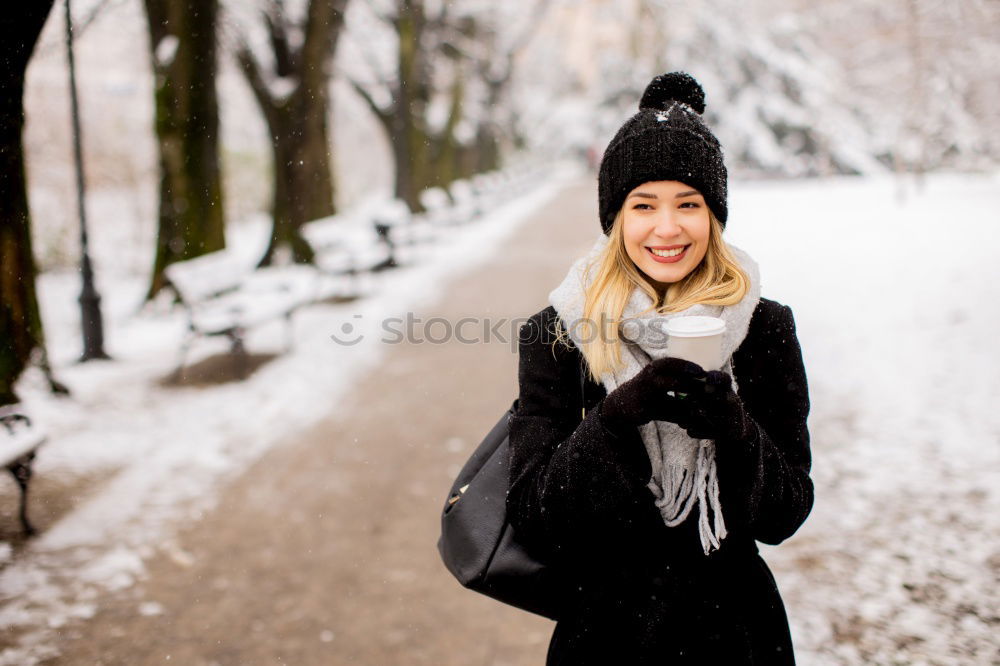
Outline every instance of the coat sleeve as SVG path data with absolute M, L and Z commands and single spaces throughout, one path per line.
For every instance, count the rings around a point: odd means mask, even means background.
M 559 342 L 553 347 L 551 329 L 554 316 L 544 317 L 544 312 L 530 319 L 521 329 L 519 343 L 519 386 L 518 407 L 510 422 L 510 484 L 506 503 L 509 518 L 521 541 L 531 549 L 557 557 L 564 551 L 575 552 L 586 542 L 591 550 L 601 536 L 611 536 L 628 528 L 638 520 L 643 507 L 652 503 L 652 494 L 644 487 L 649 475 L 649 463 L 645 452 L 635 443 L 608 430 L 597 407 L 581 418 L 578 353 Z
M 802 525 L 813 506 L 814 490 L 810 477 L 811 457 L 807 418 L 810 407 L 806 377 L 792 312 L 787 306 L 781 306 L 778 313 L 762 327 L 761 340 L 755 344 L 743 362 L 750 366 L 743 373 L 738 366 L 734 369 L 739 378 L 739 393 L 750 418 L 749 436 L 742 441 L 717 441 L 716 454 L 721 499 L 727 527 L 748 531 L 755 540 L 774 545 L 788 538 Z

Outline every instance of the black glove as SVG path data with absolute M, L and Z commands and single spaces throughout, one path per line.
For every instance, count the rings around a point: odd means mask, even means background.
M 748 437 L 752 424 L 741 399 L 733 390 L 731 375 L 722 371 L 714 370 L 707 373 L 700 392 L 690 394 L 685 404 L 690 410 L 681 416 L 678 422 L 687 432 L 689 436 L 696 439 L 731 440 L 741 440 Z
M 705 370 L 695 363 L 674 357 L 666 357 L 649 362 L 640 372 L 607 395 L 601 406 L 601 416 L 610 427 L 638 426 L 653 420 L 676 422 L 682 418 L 687 418 L 691 408 L 687 405 L 690 398 L 681 394 L 704 394 Z

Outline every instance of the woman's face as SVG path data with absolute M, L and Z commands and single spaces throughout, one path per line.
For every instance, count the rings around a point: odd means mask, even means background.
M 624 203 L 622 227 L 624 244 L 628 255 L 656 289 L 662 293 L 670 283 L 678 282 L 694 270 L 701 262 L 707 251 L 710 229 L 709 210 L 702 195 L 693 188 L 677 181 L 655 181 L 642 184 L 629 193 Z

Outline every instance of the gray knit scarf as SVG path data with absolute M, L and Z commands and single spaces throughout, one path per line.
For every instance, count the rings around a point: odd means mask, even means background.
M 653 421 L 639 427 L 640 434 L 651 463 L 652 473 L 648 486 L 654 495 L 656 504 L 666 525 L 672 527 L 682 524 L 697 503 L 699 512 L 699 533 L 705 554 L 719 548 L 726 531 L 720 503 L 714 440 L 695 440 L 676 424 L 663 421 Z M 730 249 L 750 279 L 750 289 L 741 301 L 729 306 L 694 305 L 677 313 L 657 314 L 654 310 L 638 315 L 653 306 L 651 299 L 639 288 L 634 289 L 626 306 L 619 329 L 623 342 L 622 356 L 626 366 L 619 371 L 602 375 L 601 381 L 609 393 L 634 376 L 651 360 L 667 356 L 664 324 L 674 317 L 696 315 L 719 317 L 727 323 L 723 339 L 724 371 L 733 376 L 732 355 L 746 337 L 751 317 L 760 299 L 760 280 L 758 265 L 747 253 L 729 244 Z M 582 350 L 580 331 L 574 323 L 582 320 L 585 290 L 592 280 L 592 269 L 596 267 L 595 260 L 608 242 L 608 237 L 601 233 L 591 250 L 573 264 L 563 282 L 548 296 L 573 343 Z M 733 377 L 734 389 L 739 390 Z

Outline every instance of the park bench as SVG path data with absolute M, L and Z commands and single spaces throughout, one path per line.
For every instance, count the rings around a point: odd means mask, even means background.
M 453 215 L 457 223 L 466 223 L 477 219 L 482 213 L 482 200 L 477 194 L 471 181 L 464 179 L 460 179 L 451 183 L 448 188 L 452 203 Z
M 472 189 L 476 198 L 476 206 L 478 214 L 490 211 L 508 202 L 515 194 L 512 187 L 508 186 L 509 178 L 500 169 L 475 175 L 471 180 Z
M 476 174 L 471 179 L 471 191 L 474 197 L 474 214 L 479 215 L 509 201 L 533 186 L 540 180 L 544 178 L 544 174 L 536 170 L 517 165 L 513 165 L 496 170 Z M 452 195 L 457 201 L 467 196 L 463 191 L 454 191 L 456 185 L 463 189 L 467 188 L 462 181 L 457 181 L 452 187 Z
M 202 337 L 227 337 L 230 343 L 230 351 L 237 359 L 240 377 L 245 376 L 247 357 L 244 340 L 247 331 L 269 322 L 284 318 L 286 326 L 286 351 L 292 347 L 292 316 L 298 308 L 314 301 L 319 287 L 315 268 L 300 265 L 265 267 L 255 269 L 252 263 L 226 249 L 169 265 L 165 272 L 167 282 L 188 314 L 188 330 L 181 347 L 175 378 L 179 378 L 184 366 L 187 354 L 195 340 Z
M 418 198 L 423 209 L 422 218 L 432 225 L 439 226 L 446 226 L 455 224 L 459 221 L 457 217 L 449 195 L 442 187 L 431 187 L 420 191 Z
M 35 426 L 19 404 L 0 406 L 0 463 L 11 473 L 20 489 L 19 519 L 25 534 L 30 535 L 36 533 L 27 515 L 27 502 L 28 488 L 32 475 L 32 466 L 38 447 L 46 441 L 46 435 L 43 430 Z
M 393 240 L 388 230 L 373 222 L 365 215 L 349 215 L 339 214 L 307 222 L 300 230 L 315 252 L 314 263 L 321 275 L 347 281 L 346 294 L 343 289 L 336 295 L 352 297 L 359 296 L 363 290 L 361 284 L 363 277 L 397 266 Z
M 442 230 L 424 215 L 413 215 L 405 202 L 400 199 L 392 199 L 380 203 L 373 211 L 373 216 L 375 228 L 378 235 L 385 238 L 387 243 L 394 249 L 402 248 L 404 253 L 411 253 L 416 246 L 433 242 L 440 236 Z

